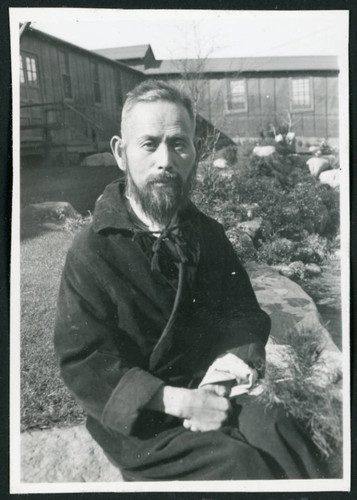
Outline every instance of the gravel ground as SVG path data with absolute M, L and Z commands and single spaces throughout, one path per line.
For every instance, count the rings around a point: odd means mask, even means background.
M 76 426 L 68 428 L 56 428 L 48 430 L 27 432 L 21 434 L 21 482 L 29 483 L 80 482 L 102 482 L 123 481 L 119 470 L 112 465 L 105 456 L 100 448 L 91 437 L 84 426 Z

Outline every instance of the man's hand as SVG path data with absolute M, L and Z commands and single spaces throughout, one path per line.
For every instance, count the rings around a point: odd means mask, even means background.
M 223 385 L 207 384 L 206 386 L 198 390 L 214 396 L 218 396 L 218 400 L 222 400 L 228 403 L 227 405 L 223 405 L 223 409 L 226 406 L 225 410 L 220 409 L 209 414 L 206 414 L 207 409 L 203 407 L 203 413 L 197 411 L 191 418 L 187 418 L 182 422 L 185 428 L 194 432 L 203 432 L 213 430 L 218 430 L 227 420 L 231 411 L 231 405 L 228 399 L 224 397 L 230 393 L 230 388 Z M 219 409 L 222 405 L 222 401 L 219 401 Z M 212 400 L 213 404 L 217 398 Z
M 193 431 L 204 431 L 218 430 L 222 426 L 229 416 L 231 409 L 230 401 L 221 395 L 222 390 L 218 385 L 216 391 L 213 387 L 202 389 L 189 389 L 164 386 L 154 397 L 146 407 L 158 410 L 182 418 L 184 427 Z

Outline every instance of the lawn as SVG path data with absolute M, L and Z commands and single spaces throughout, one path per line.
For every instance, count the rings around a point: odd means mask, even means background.
M 45 428 L 62 425 L 70 425 L 84 420 L 84 412 L 73 400 L 61 380 L 55 357 L 53 345 L 53 336 L 57 297 L 61 273 L 67 251 L 73 238 L 73 233 L 61 231 L 49 231 L 37 237 L 24 240 L 21 244 L 21 394 L 21 425 L 22 430 L 34 428 Z
M 21 429 L 44 428 L 62 425 L 71 425 L 83 421 L 85 416 L 83 410 L 76 404 L 61 380 L 54 353 L 53 338 L 57 297 L 62 269 L 67 251 L 73 238 L 73 233 L 62 231 L 49 231 L 44 225 L 40 226 L 22 219 L 21 230 L 21 405 Z M 41 167 L 34 166 L 21 169 L 21 208 L 29 204 L 47 201 L 69 201 L 78 212 L 84 215 L 93 210 L 95 201 L 103 191 L 106 185 L 119 176 L 119 170 L 114 167 Z

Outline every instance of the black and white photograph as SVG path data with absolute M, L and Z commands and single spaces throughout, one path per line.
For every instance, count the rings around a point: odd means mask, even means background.
M 13 206 L 11 260 L 10 395 L 10 493 L 143 492 L 263 492 L 350 491 L 349 172 L 348 10 L 275 11 L 82 9 L 74 8 L 10 8 L 13 115 Z

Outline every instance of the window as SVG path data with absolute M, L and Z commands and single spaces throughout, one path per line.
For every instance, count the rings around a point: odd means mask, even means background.
M 312 95 L 311 80 L 308 76 L 303 78 L 292 78 L 290 87 L 291 91 L 290 100 L 291 98 L 291 109 L 296 111 L 303 110 L 308 110 L 313 108 Z
M 20 83 L 24 84 L 26 83 L 30 85 L 38 86 L 38 75 L 36 61 L 35 57 L 21 55 L 20 60 Z
M 228 82 L 227 103 L 228 110 L 235 111 L 239 111 L 243 112 L 248 110 L 247 94 L 246 89 L 246 81 L 243 79 L 238 79 L 236 80 L 231 80 Z
M 99 74 L 98 65 L 96 62 L 92 62 L 92 78 L 94 95 L 94 99 L 95 103 L 100 103 L 101 101 L 101 96 L 99 80 Z
M 64 97 L 67 98 L 72 98 L 72 92 L 71 81 L 68 52 L 60 51 L 59 53 L 60 69 L 62 77 L 62 81 Z

